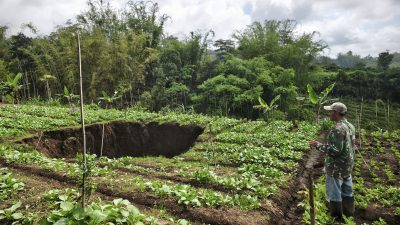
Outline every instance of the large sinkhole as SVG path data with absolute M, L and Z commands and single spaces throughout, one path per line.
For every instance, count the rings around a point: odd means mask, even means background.
M 187 151 L 194 143 L 199 135 L 203 132 L 203 128 L 193 125 L 180 125 L 176 123 L 166 123 L 160 124 L 156 122 L 145 123 L 129 122 L 113 122 L 104 124 L 103 130 L 103 124 L 93 124 L 86 127 L 87 152 L 100 156 L 102 143 L 103 147 L 102 155 L 112 158 L 127 156 L 139 157 L 142 156 L 162 156 L 171 157 L 179 155 Z M 78 152 L 82 152 L 82 130 L 78 128 L 69 128 L 61 130 L 43 132 L 43 134 L 22 140 L 22 142 L 33 146 L 38 150 L 50 157 L 65 158 L 74 158 Z

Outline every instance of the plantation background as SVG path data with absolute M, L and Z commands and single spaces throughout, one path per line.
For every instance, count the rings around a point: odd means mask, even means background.
M 67 103 L 67 94 L 71 103 L 78 103 L 72 95 L 78 93 L 77 45 L 75 33 L 81 32 L 83 74 L 84 100 L 87 104 L 100 102 L 105 107 L 125 108 L 134 105 L 139 105 L 151 111 L 168 110 L 194 111 L 211 115 L 221 115 L 239 118 L 257 119 L 265 115 L 253 106 L 258 104 L 259 95 L 268 103 L 277 95 L 281 96 L 277 110 L 269 116 L 277 119 L 310 120 L 314 118 L 315 107 L 304 106 L 296 97 L 307 96 L 307 84 L 311 84 L 318 93 L 332 83 L 336 84 L 331 96 L 338 97 L 352 106 L 350 118 L 355 118 L 355 110 L 361 111 L 361 99 L 365 100 L 364 113 L 368 114 L 362 117 L 361 124 L 368 128 L 399 128 L 399 120 L 397 111 L 400 95 L 399 67 L 400 59 L 399 53 L 390 53 L 384 49 L 379 56 L 361 57 L 354 52 L 341 53 L 334 59 L 321 55 L 323 51 L 329 48 L 324 41 L 318 38 L 318 31 L 310 33 L 299 33 L 295 31 L 297 23 L 291 20 L 254 22 L 245 29 L 232 33 L 232 39 L 222 40 L 213 40 L 213 32 L 192 31 L 182 40 L 165 33 L 163 27 L 169 16 L 160 14 L 158 4 L 130 1 L 122 11 L 115 10 L 105 1 L 88 1 L 88 8 L 70 22 L 59 26 L 49 35 L 36 35 L 29 37 L 22 33 L 7 37 L 7 27 L 3 26 L 0 30 L 0 79 L 2 83 L 1 90 L 4 101 L 53 101 Z M 37 31 L 33 24 L 29 23 L 24 26 L 35 34 Z M 387 109 L 389 104 L 389 126 Z M 378 106 L 375 113 L 375 100 Z M 378 117 L 371 115 L 377 113 Z
M 0 26 L 0 224 L 180 224 L 230 224 L 234 225 L 283 224 L 311 224 L 308 178 L 313 181 L 317 225 L 336 223 L 329 213 L 323 173 L 323 154 L 309 147 L 309 141 L 317 139 L 322 142 L 333 123 L 326 118 L 323 106 L 339 100 L 348 106 L 348 119 L 356 126 L 357 151 L 353 176 L 356 209 L 355 218 L 345 218 L 344 224 L 400 224 L 400 53 L 383 49 L 379 55 L 362 57 L 351 51 L 338 54 L 335 59 L 322 55 L 329 47 L 319 36 L 318 32 L 298 33 L 296 20 L 270 20 L 255 22 L 232 34 L 232 39 L 215 40 L 213 31 L 192 31 L 183 40 L 167 34 L 163 27 L 170 18 L 162 14 L 156 3 L 131 1 L 121 10 L 112 9 L 106 0 L 89 0 L 87 8 L 75 18 L 56 27 L 50 35 L 40 35 L 35 26 L 29 23 L 23 25 L 33 36 L 22 33 L 8 35 L 8 27 Z M 79 105 L 78 32 L 81 38 L 84 106 L 88 146 L 87 163 L 83 163 Z M 143 143 L 152 135 L 150 130 L 158 132 L 158 140 L 152 142 L 163 150 L 157 153 L 135 149 L 130 144 Z M 194 139 L 176 154 L 161 139 L 176 144 L 182 143 L 181 133 Z

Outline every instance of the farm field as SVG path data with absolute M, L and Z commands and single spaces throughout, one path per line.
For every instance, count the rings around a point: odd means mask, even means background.
M 307 185 L 307 178 L 310 171 L 305 165 L 313 167 L 316 196 L 316 215 L 318 224 L 329 224 L 334 223 L 327 210 L 322 168 L 323 164 L 321 153 L 309 149 L 308 141 L 321 136 L 319 127 L 308 122 L 275 121 L 271 122 L 239 120 L 225 117 L 210 117 L 197 114 L 153 113 L 134 108 L 125 110 L 105 109 L 89 106 L 85 108 L 88 153 L 88 191 L 90 195 L 85 212 L 80 207 L 80 190 L 82 173 L 81 136 L 79 113 L 66 107 L 49 107 L 30 105 L 0 105 L 0 224 L 306 224 L 310 222 Z M 356 197 L 356 218 L 346 220 L 346 224 L 400 224 L 400 132 L 363 132 L 360 151 L 357 155 L 354 173 L 354 186 Z

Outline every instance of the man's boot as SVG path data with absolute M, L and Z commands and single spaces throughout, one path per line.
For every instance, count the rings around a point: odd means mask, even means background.
M 334 201 L 330 201 L 330 210 L 331 216 L 336 218 L 336 219 L 340 221 L 341 219 L 342 221 L 342 202 Z
M 354 205 L 354 196 L 350 197 L 342 197 L 342 204 L 343 214 L 348 217 L 353 217 L 354 215 L 355 208 Z

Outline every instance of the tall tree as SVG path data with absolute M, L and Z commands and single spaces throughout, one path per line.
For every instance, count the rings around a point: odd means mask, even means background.
M 390 67 L 389 66 L 393 59 L 394 55 L 389 53 L 389 51 L 385 51 L 385 52 L 380 53 L 378 58 L 378 62 L 377 64 L 378 68 L 385 70 L 386 70 Z
M 328 46 L 320 40 L 316 40 L 317 32 L 305 33 L 296 36 L 295 29 L 297 24 L 292 20 L 277 21 L 275 20 L 267 20 L 263 22 L 265 23 L 255 22 L 244 30 L 235 34 L 234 37 L 238 40 L 239 44 L 238 51 L 245 59 L 249 59 L 260 56 L 273 63 L 281 66 L 285 68 L 293 68 L 296 73 L 296 82 L 297 86 L 302 87 L 307 83 L 309 79 L 308 74 L 309 70 L 317 55 Z

